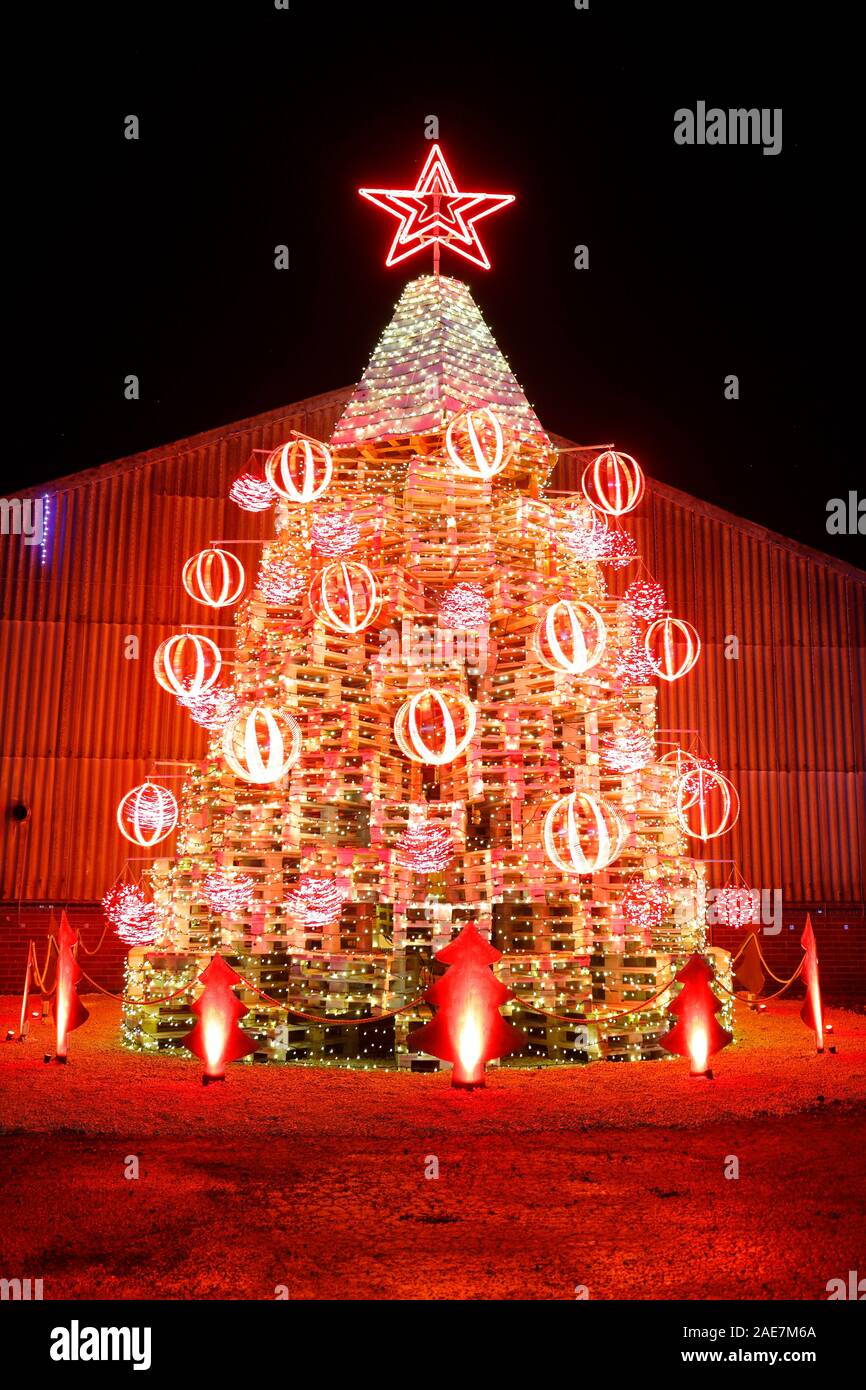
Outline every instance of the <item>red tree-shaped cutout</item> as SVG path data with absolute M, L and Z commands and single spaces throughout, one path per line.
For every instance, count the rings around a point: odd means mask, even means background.
M 699 954 L 693 954 L 675 978 L 683 987 L 669 1009 L 679 1020 L 669 1032 L 659 1040 L 666 1051 L 690 1058 L 690 1074 L 696 1076 L 713 1076 L 708 1064 L 710 1057 L 731 1042 L 733 1035 L 721 1026 L 714 1015 L 722 1006 L 712 991 L 713 970 Z
M 69 922 L 65 911 L 62 911 L 58 936 L 58 954 L 55 996 L 53 1006 L 53 1015 L 56 1026 L 56 1060 L 64 1064 L 67 1059 L 67 1034 L 77 1028 L 88 1019 L 89 1013 L 82 1003 L 76 990 L 82 978 L 82 972 L 73 953 L 78 937 Z
M 820 1054 L 824 1049 L 824 1027 L 816 940 L 808 913 L 805 926 L 801 939 L 801 945 L 805 953 L 803 964 L 803 975 L 806 988 L 806 996 L 800 1015 L 805 1025 L 815 1031 L 816 1049 Z
M 182 1040 L 182 1044 L 205 1062 L 203 1084 L 224 1079 L 226 1063 L 245 1057 L 256 1050 L 259 1045 L 238 1027 L 238 1022 L 250 1011 L 235 997 L 234 987 L 241 982 L 241 977 L 234 972 L 222 956 L 216 954 L 198 978 L 205 986 L 203 994 L 191 1005 L 191 1010 L 199 1019 L 191 1031 Z
M 469 1088 L 484 1086 L 484 1063 L 516 1050 L 525 1040 L 523 1034 L 503 1019 L 499 1007 L 515 995 L 495 978 L 490 968 L 502 955 L 480 935 L 474 923 L 466 925 L 457 938 L 436 954 L 436 959 L 452 968 L 428 989 L 424 998 L 438 1010 L 432 1021 L 411 1034 L 410 1050 L 424 1052 L 453 1063 L 452 1085 Z

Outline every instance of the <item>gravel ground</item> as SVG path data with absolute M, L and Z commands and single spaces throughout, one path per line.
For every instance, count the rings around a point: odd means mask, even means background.
M 830 1010 L 839 1055 L 816 1056 L 795 1004 L 772 1005 L 773 1013 L 738 1012 L 738 1042 L 716 1058 L 716 1081 L 690 1080 L 683 1061 L 491 1072 L 485 1092 L 453 1092 L 447 1076 L 233 1065 L 225 1085 L 201 1088 L 199 1062 L 125 1054 L 117 1043 L 118 1007 L 110 1000 L 87 998 L 92 1019 L 71 1038 L 68 1068 L 42 1064 L 52 1038 L 50 1024 L 35 1024 L 27 1043 L 0 1045 L 0 1143 L 4 1220 L 0 1241 L 0 1275 L 44 1278 L 46 1297 L 273 1298 L 279 1284 L 294 1298 L 571 1298 L 580 1283 L 596 1298 L 823 1298 L 827 1280 L 865 1266 L 866 1218 L 862 1157 L 866 1140 L 866 1018 Z M 123 1177 L 128 1155 L 140 1159 L 138 1180 Z M 15 1002 L 0 1000 L 2 1036 Z M 739 1160 L 739 1179 L 724 1177 L 730 1155 Z

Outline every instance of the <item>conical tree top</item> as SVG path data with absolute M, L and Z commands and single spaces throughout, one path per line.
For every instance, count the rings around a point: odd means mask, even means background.
M 494 947 L 482 936 L 474 922 L 465 925 L 457 937 L 436 953 L 436 959 L 446 965 L 450 965 L 458 961 L 468 967 L 488 967 L 501 959 L 501 952 Z
M 362 377 L 335 428 L 331 440 L 332 447 L 346 447 L 374 441 L 442 432 L 450 421 L 468 407 L 490 406 L 511 438 L 552 450 L 548 437 L 490 331 L 466 284 L 449 276 L 425 275 L 408 283 Z

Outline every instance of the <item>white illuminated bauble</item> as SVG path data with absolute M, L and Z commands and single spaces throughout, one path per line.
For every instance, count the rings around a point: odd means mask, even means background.
M 593 874 L 606 868 L 618 857 L 627 837 L 626 828 L 610 804 L 587 793 L 576 791 L 559 799 L 550 809 L 545 817 L 543 834 L 546 853 L 555 867 L 568 874 Z
M 137 845 L 149 848 L 161 842 L 171 834 L 177 824 L 178 814 L 177 801 L 170 790 L 149 780 L 127 792 L 117 807 L 116 818 L 118 827 L 125 838 Z
M 692 669 L 700 656 L 701 646 L 700 638 L 696 630 L 684 620 L 666 616 L 651 623 L 644 637 L 644 647 L 653 672 L 661 679 L 671 683 L 680 678 Z
M 268 482 L 275 492 L 285 499 L 294 503 L 305 505 L 317 500 L 327 490 L 332 478 L 333 462 L 331 453 L 327 446 L 319 441 L 301 437 L 279 446 L 270 454 L 265 464 L 265 474 Z
M 197 602 L 216 608 L 233 605 L 240 598 L 245 584 L 245 572 L 241 562 L 233 553 L 213 547 L 191 557 L 185 562 L 182 573 L 182 582 L 187 594 Z
M 645 485 L 644 476 L 639 464 L 631 455 L 607 449 L 585 468 L 581 482 L 582 489 L 587 500 L 596 509 L 609 515 L 618 517 L 634 509 L 641 500 Z
M 214 641 L 198 634 L 182 633 L 168 638 L 159 645 L 154 656 L 153 667 L 155 678 L 163 689 L 177 696 L 199 696 L 213 687 L 219 676 L 222 664 L 221 652 Z
M 506 445 L 501 424 L 492 410 L 488 406 L 470 410 L 451 421 L 446 431 L 445 443 L 448 456 L 458 471 L 467 476 L 484 480 L 490 480 L 507 466 L 511 456 L 511 449 Z
M 300 729 L 294 717 L 286 711 L 259 705 L 242 713 L 228 724 L 223 731 L 222 748 L 226 762 L 235 775 L 246 781 L 259 784 L 269 784 L 277 781 L 287 773 L 300 756 L 302 742 Z
M 334 561 L 324 567 L 314 579 L 309 590 L 310 605 L 316 617 L 335 631 L 347 634 L 355 634 L 367 628 L 378 616 L 382 601 L 373 574 L 365 564 L 353 561 Z
M 394 721 L 395 738 L 402 752 L 414 762 L 438 766 L 448 764 L 465 752 L 472 740 L 476 726 L 476 710 L 469 697 L 457 692 L 441 693 L 432 689 L 426 689 L 406 700 L 398 711 Z
M 581 601 L 561 600 L 552 605 L 536 629 L 533 638 L 533 647 L 540 660 L 550 669 L 563 671 L 571 675 L 580 675 L 599 663 L 605 649 L 606 639 L 606 627 L 601 615 L 589 604 Z

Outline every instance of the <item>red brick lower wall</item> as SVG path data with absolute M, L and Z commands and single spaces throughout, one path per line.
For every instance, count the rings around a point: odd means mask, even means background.
M 786 907 L 778 936 L 767 935 L 759 928 L 746 927 L 738 929 L 715 926 L 712 930 L 713 943 L 735 953 L 751 930 L 759 930 L 762 951 L 769 967 L 783 979 L 791 976 L 802 956 L 800 940 L 807 910 L 811 912 L 818 948 L 823 991 L 827 999 L 851 1002 L 866 1000 L 866 913 L 863 906 L 822 908 L 799 905 Z M 44 961 L 52 916 L 56 924 L 60 911 L 39 905 L 24 905 L 19 913 L 16 905 L 0 904 L 0 994 L 17 994 L 22 988 L 29 940 L 36 941 L 40 969 Z M 122 991 L 127 948 L 109 931 L 96 955 L 80 954 L 81 967 L 100 985 L 113 992 Z M 66 908 L 73 926 L 80 928 L 84 945 L 92 950 L 97 945 L 105 923 L 99 905 L 77 905 Z M 85 982 L 83 993 L 92 988 Z

